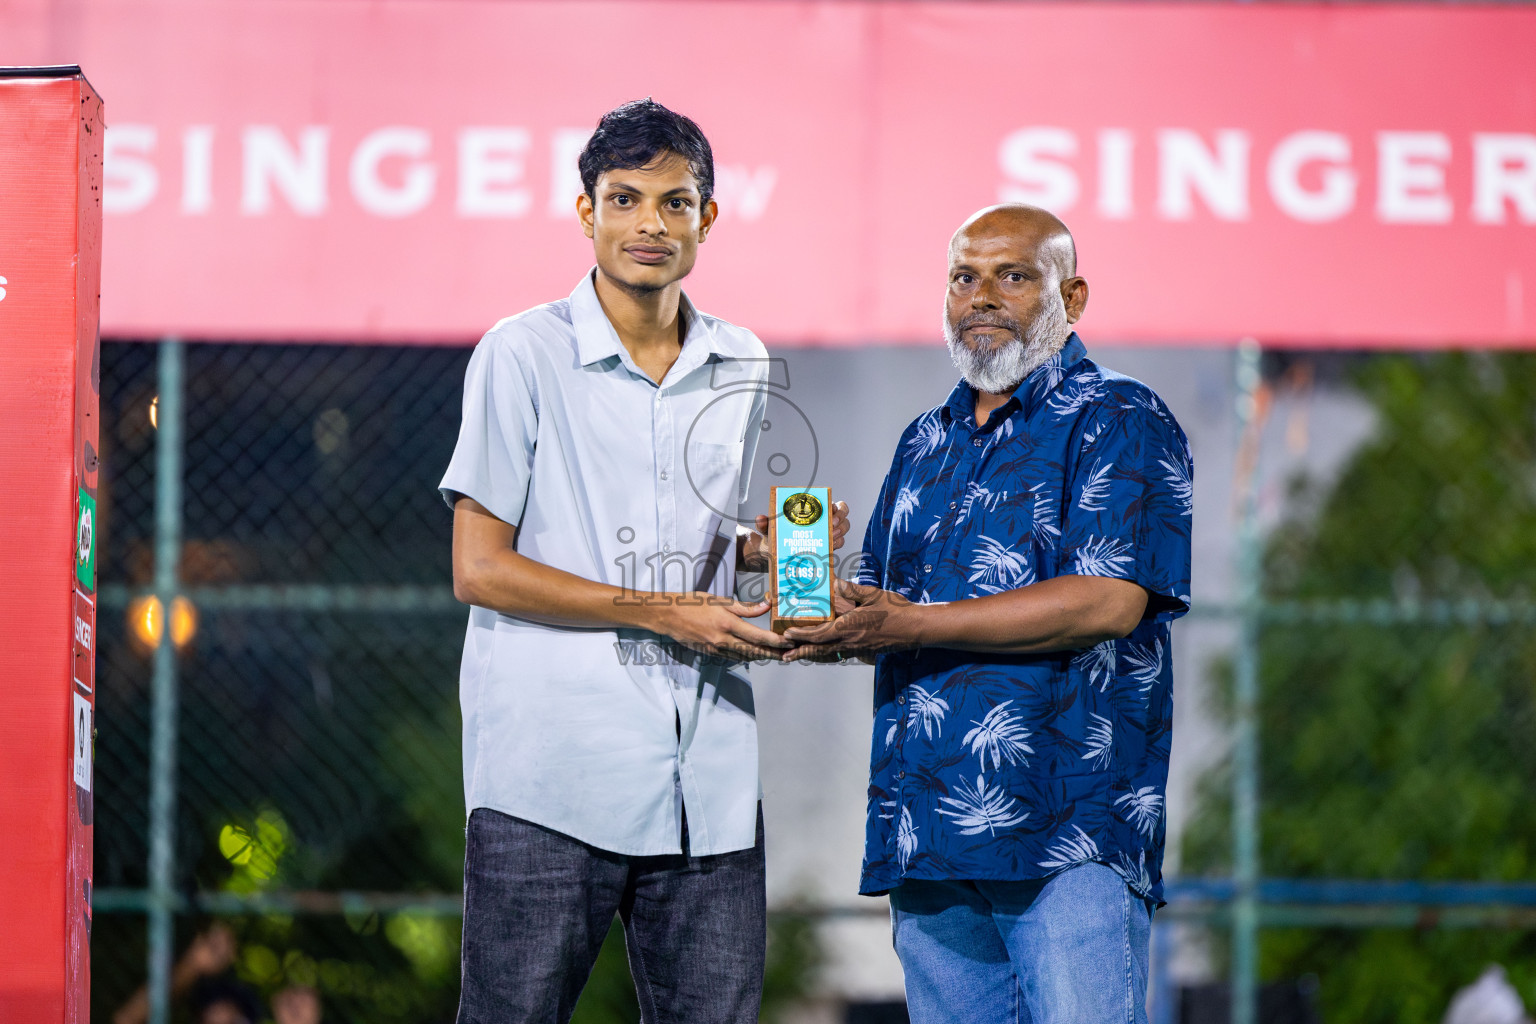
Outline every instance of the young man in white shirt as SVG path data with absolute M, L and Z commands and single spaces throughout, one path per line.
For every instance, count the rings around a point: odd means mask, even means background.
M 764 864 L 751 684 L 733 660 L 780 656 L 787 643 L 748 621 L 767 607 L 733 600 L 735 570 L 765 562 L 763 536 L 735 526 L 762 422 L 767 353 L 753 333 L 697 311 L 680 288 L 716 218 L 711 147 L 694 122 L 646 99 L 605 114 L 579 160 L 584 187 L 577 211 L 598 263 L 569 297 L 501 321 L 482 339 L 467 368 L 460 439 L 440 488 L 454 510 L 453 565 L 455 594 L 472 606 L 461 671 L 467 823 L 461 1024 L 568 1021 L 615 912 L 620 915 L 644 1020 L 716 1023 L 757 1020 L 765 943 Z M 846 508 L 834 510 L 835 543 L 847 532 Z M 718 379 L 749 382 L 722 394 Z

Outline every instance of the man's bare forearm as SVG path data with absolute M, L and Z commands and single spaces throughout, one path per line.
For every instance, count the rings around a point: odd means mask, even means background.
M 519 553 L 513 548 L 517 529 L 494 517 L 468 498 L 456 502 L 453 541 L 453 575 L 455 596 L 463 602 L 517 617 L 549 624 L 601 628 L 640 628 L 664 633 L 664 617 L 672 601 L 682 595 L 642 594 L 588 579 L 547 565 Z
M 516 617 L 550 624 L 604 628 L 657 628 L 657 610 L 666 603 L 668 595 L 650 594 L 642 595 L 580 577 L 509 550 L 476 553 L 462 569 L 455 572 L 455 594 L 461 601 Z
M 1140 585 L 1126 581 L 1093 577 L 1063 576 L 999 594 L 939 604 L 911 605 L 892 613 L 911 622 L 901 630 L 910 633 L 918 646 L 996 653 L 1045 653 L 1080 649 L 1130 634 L 1144 613 L 1148 595 Z
M 640 628 L 668 637 L 695 651 L 738 659 L 776 657 L 787 642 L 745 620 L 766 611 L 765 603 L 749 604 L 700 592 L 656 593 L 631 591 L 590 580 L 545 564 L 516 552 L 516 529 L 467 497 L 456 501 L 453 542 L 453 572 L 455 597 L 467 603 L 541 623 L 592 628 Z

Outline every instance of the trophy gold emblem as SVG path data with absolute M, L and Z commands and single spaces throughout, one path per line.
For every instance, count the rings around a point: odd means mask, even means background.
M 783 502 L 782 509 L 785 516 L 791 523 L 802 527 L 812 525 L 818 521 L 823 513 L 823 506 L 816 496 L 802 490 L 792 494 Z
M 770 490 L 773 514 L 770 520 L 769 535 L 770 629 L 780 633 L 793 626 L 812 625 L 830 621 L 834 616 L 832 597 L 832 545 L 829 489 L 825 487 L 775 487 Z

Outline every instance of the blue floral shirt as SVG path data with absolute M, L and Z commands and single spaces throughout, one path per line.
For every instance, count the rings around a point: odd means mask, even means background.
M 980 429 L 974 422 L 974 390 L 962 380 L 944 404 L 918 417 L 903 433 L 868 528 L 859 580 L 919 602 L 944 602 L 992 594 L 1062 575 L 1101 576 L 1135 581 L 1151 594 L 1145 616 L 1129 636 L 1084 650 L 1032 655 L 987 654 L 941 649 L 881 655 L 877 661 L 866 848 L 860 892 L 877 895 L 910 878 L 1016 880 L 1040 878 L 1090 860 L 1110 865 L 1142 896 L 1161 902 L 1166 786 L 1172 719 L 1171 622 L 1189 609 L 1192 461 L 1184 433 L 1160 398 L 1144 384 L 1096 365 L 1074 333 L 1056 357 L 1033 372 Z

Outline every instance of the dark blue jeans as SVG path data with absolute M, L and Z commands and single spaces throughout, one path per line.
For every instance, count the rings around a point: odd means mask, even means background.
M 470 814 L 467 833 L 461 999 L 457 1024 L 567 1024 L 616 912 L 620 916 L 643 1021 L 649 1024 L 750 1024 L 758 1019 L 766 940 L 765 869 L 761 809 L 753 849 L 706 857 L 688 857 L 685 823 L 682 855 L 631 857 L 598 850 L 568 836 L 484 807 Z

